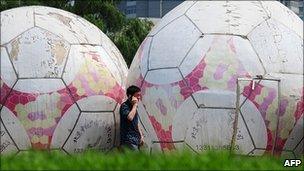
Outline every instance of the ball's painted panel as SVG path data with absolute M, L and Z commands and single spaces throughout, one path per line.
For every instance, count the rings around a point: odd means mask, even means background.
M 303 115 L 297 122 L 293 130 L 290 134 L 290 135 L 285 144 L 283 149 L 286 150 L 294 150 L 296 148 L 302 149 L 303 151 L 303 136 L 304 138 L 303 131 Z M 300 147 L 297 147 L 298 146 Z
M 149 56 L 148 58 L 149 52 L 149 51 L 153 37 L 146 37 L 142 43 L 141 44 L 135 55 L 135 56 L 129 69 L 129 75 L 128 73 L 127 87 L 131 85 L 132 84 L 136 85 L 140 87 L 142 83 L 142 81 L 148 71 L 148 64 Z M 144 58 L 141 57 L 146 56 L 148 56 Z
M 200 1 L 195 4 L 190 10 L 185 14 L 188 15 L 203 33 L 226 33 L 240 35 L 246 35 L 256 26 L 260 23 L 268 18 L 266 11 L 263 8 L 260 2 L 255 1 L 247 2 L 231 1 L 213 2 L 211 3 L 207 1 Z M 250 18 L 250 20 L 247 19 Z
M 168 25 L 168 23 L 170 23 L 183 15 L 189 8 L 195 4 L 195 2 L 193 1 L 185 1 L 185 2 L 179 5 L 173 9 L 163 17 L 161 21 L 155 26 L 153 27 L 151 32 L 148 34 L 151 35 L 151 36 L 156 34 L 162 29 Z
M 143 126 L 143 130 L 144 130 L 146 134 L 149 138 L 146 139 L 147 143 L 149 142 L 147 141 L 151 141 L 150 143 L 152 143 L 152 141 L 159 141 L 158 140 L 158 139 L 154 129 L 152 125 L 149 121 L 149 116 L 146 111 L 145 106 L 141 103 L 139 103 L 138 108 L 138 112 L 140 112 L 139 118 L 140 116 L 140 121 L 141 125 L 143 123 L 145 124 L 141 126 Z M 148 144 L 150 145 L 152 144 Z
M 115 66 L 116 67 L 111 68 L 109 68 L 113 70 L 112 72 L 115 77 L 120 85 L 123 87 L 125 87 L 126 83 L 126 77 L 128 73 L 128 68 L 126 63 L 122 55 L 119 50 L 115 45 L 105 34 L 101 32 L 102 36 L 102 40 L 101 44 L 103 48 L 112 60 Z
M 81 69 L 81 67 L 82 65 L 86 63 L 85 62 L 86 58 L 84 58 L 84 53 L 80 53 L 83 51 L 88 51 L 88 46 L 82 45 L 71 45 L 70 51 L 68 57 L 65 69 L 62 77 L 66 84 L 69 85 L 75 78 L 78 72 L 79 73 Z
M 239 119 L 242 119 L 245 123 L 251 137 L 256 148 L 266 149 L 267 145 L 267 130 L 264 119 L 261 115 L 260 112 L 253 103 L 249 100 L 244 100 L 247 98 L 242 97 L 240 100 L 242 104 L 239 115 Z M 274 128 L 273 128 L 274 130 L 276 129 Z M 240 138 L 242 137 L 237 137 Z
M 5 154 L 14 153 L 18 152 L 18 149 L 11 138 L 10 137 L 8 133 L 4 127 L 1 119 L 0 125 L 1 139 L 0 143 L 1 147 L 0 150 L 1 154 Z
M 246 71 L 251 75 L 253 76 L 260 75 L 264 75 L 266 72 L 264 66 L 264 65 L 260 60 L 257 54 L 248 40 L 240 37 L 238 36 L 234 37 L 233 36 L 232 42 L 228 44 L 235 47 L 233 47 L 235 50 L 235 55 L 236 57 L 243 66 Z
M 269 19 L 254 29 L 248 36 L 249 40 L 259 56 L 265 67 L 267 72 L 269 73 L 273 72 L 282 73 L 303 74 L 303 39 L 294 33 L 291 29 L 272 19 Z M 292 44 L 294 46 L 289 46 Z
M 143 42 L 136 55 L 137 59 L 138 57 L 139 63 L 139 68 L 140 66 L 142 76 L 144 77 L 147 72 L 148 72 L 149 66 L 149 58 L 150 58 L 149 56 L 152 44 L 153 38 L 151 37 L 147 37 Z M 142 56 L 148 56 L 148 58 L 142 58 Z M 133 72 L 131 71 L 133 70 L 129 71 L 129 72 Z
M 96 26 L 92 24 L 80 17 L 74 14 L 61 10 L 53 8 L 47 7 L 34 7 L 35 18 L 35 22 L 36 26 L 40 27 L 49 31 L 68 41 L 69 43 L 76 44 L 84 43 L 87 44 L 94 44 L 101 45 L 101 32 Z
M 244 119 L 240 113 L 239 113 L 238 117 L 237 130 L 235 137 L 235 143 L 234 147 L 231 147 L 233 151 L 237 154 L 247 154 L 253 150 L 255 149 L 254 143 L 249 131 L 245 124 L 246 123 L 244 120 Z M 254 131 L 256 130 L 252 130 L 250 131 Z
M 197 111 L 198 107 L 192 97 L 189 97 L 181 104 L 176 113 L 176 114 L 173 119 L 172 126 L 172 139 L 175 141 L 184 141 L 186 136 L 186 132 L 188 128 L 188 124 L 193 117 L 194 113 Z
M 112 76 L 115 79 L 119 86 L 123 87 L 125 86 L 127 71 L 126 65 L 127 66 L 125 62 L 122 63 L 123 59 L 124 59 L 118 51 L 111 50 L 112 53 L 108 53 L 103 47 L 96 47 L 96 51 L 100 54 L 100 61 L 102 61 L 107 67 Z M 111 47 L 115 46 L 113 45 L 114 46 L 109 46 Z M 90 50 L 93 51 L 95 50 Z M 120 55 L 117 55 L 118 54 Z
M 206 35 L 199 39 L 195 44 L 190 50 L 181 63 L 179 67 L 180 70 L 183 76 L 186 76 L 190 74 L 194 69 L 201 61 L 202 59 L 210 49 L 212 45 L 213 39 L 215 37 Z
M 151 124 L 155 132 L 162 151 L 175 149 L 174 140 L 183 140 L 182 136 L 177 135 L 179 131 L 173 131 L 179 123 L 181 127 L 189 130 L 188 124 L 181 125 L 194 115 L 188 112 L 193 110 L 193 103 L 189 103 L 183 110 L 179 109 L 182 104 L 188 103 L 186 99 L 193 99 L 194 93 L 201 91 L 216 91 L 224 97 L 221 93 L 227 91 L 236 94 L 237 84 L 237 79 L 241 77 L 249 79 L 261 75 L 264 79 L 259 83 L 255 81 L 255 86 L 249 81 L 239 85 L 242 98 L 247 98 L 248 102 L 243 105 L 243 112 L 238 121 L 239 128 L 236 132 L 236 143 L 239 147 L 237 152 L 241 154 L 259 155 L 270 153 L 275 149 L 275 155 L 282 151 L 285 143 L 298 119 L 303 115 L 303 89 L 303 56 L 299 53 L 303 47 L 301 39 L 296 30 L 302 30 L 303 27 L 297 24 L 285 24 L 289 23 L 304 23 L 298 18 L 294 21 L 288 21 L 289 13 L 293 13 L 289 9 L 278 7 L 280 2 L 258 2 L 248 1 L 244 2 L 228 1 L 198 1 L 194 3 L 187 1 L 165 16 L 149 35 L 154 37 L 148 38 L 143 42 L 134 59 L 128 77 L 128 85 L 136 85 L 141 87 L 143 97 L 142 101 L 145 111 L 139 111 L 140 115 L 145 112 L 150 120 L 143 122 L 143 126 Z M 194 26 L 199 29 L 189 36 L 183 36 L 183 42 L 172 42 L 179 39 L 180 35 L 171 31 L 181 28 L 187 28 Z M 225 104 L 233 105 L 230 98 L 219 98 L 218 103 L 212 102 L 210 110 L 220 108 Z M 152 45 L 149 53 L 146 56 L 143 49 L 149 49 L 151 39 Z M 192 48 L 180 45 L 189 40 Z M 140 66 L 149 64 L 150 69 L 145 76 L 146 68 Z M 272 82 L 265 79 L 280 79 L 279 87 L 276 81 Z M 193 39 L 197 32 L 204 33 Z M 154 43 L 161 47 L 153 50 Z M 176 65 L 180 59 L 183 59 L 180 65 Z M 209 136 L 215 131 L 209 129 Z M 283 15 L 284 21 L 277 16 Z M 219 142 L 214 141 L 214 144 L 219 144 L 225 141 Z M 265 4 L 270 4 L 271 8 L 267 8 Z M 185 29 L 179 33 L 184 33 L 188 30 Z M 290 153 L 299 153 L 295 150 Z M 173 53 L 170 49 L 176 49 Z M 275 140 L 276 131 L 278 136 Z
M 161 68 L 172 67 L 177 67 L 181 63 L 183 58 L 185 57 L 187 53 L 194 44 L 195 41 L 200 37 L 201 33 L 192 23 L 186 16 L 182 16 L 171 23 L 163 29 L 156 35 L 153 37 L 153 41 L 151 47 L 149 58 L 149 69 Z M 165 41 L 165 44 L 161 43 Z M 165 51 L 167 53 L 161 53 Z M 170 34 L 167 33 L 170 32 Z M 187 39 L 184 38 L 187 37 Z
M 66 59 L 69 49 L 69 44 L 63 39 L 62 39 L 48 31 L 40 28 L 34 27 L 14 39 L 7 45 L 11 61 L 12 61 L 17 73 L 19 78 L 55 77 L 59 78 L 61 76 Z
M 259 1 L 248 1 L 250 2 L 242 1 L 227 1 L 226 13 L 228 17 L 229 29 L 229 33 L 241 35 L 246 35 L 255 27 L 263 21 L 267 19 L 268 19 L 268 15 Z
M 0 16 L 1 20 L 1 45 L 5 44 L 9 42 L 23 32 L 33 27 L 34 27 L 34 18 L 33 9 L 31 6 L 30 8 L 26 7 L 22 7 L 14 9 L 8 10 L 1 12 Z M 15 25 L 15 27 L 11 26 Z
M 53 149 L 54 148 L 62 148 L 65 142 L 71 133 L 72 133 L 74 125 L 75 125 L 80 114 L 80 111 L 77 106 L 75 102 L 66 112 L 63 116 L 58 123 L 57 127 L 55 128 L 51 141 L 51 145 L 49 146 Z
M 271 18 L 276 20 L 280 22 L 292 30 L 299 36 L 303 39 L 303 21 L 293 12 L 287 7 L 281 3 L 276 1 L 261 1 L 261 3 L 265 10 Z
M 102 112 L 98 113 L 92 112 L 88 113 L 86 112 L 82 112 L 78 121 L 71 135 L 67 141 L 63 148 L 65 150 L 69 153 L 74 153 L 81 152 L 87 149 L 99 149 L 103 151 L 109 150 L 113 147 L 114 141 L 114 123 L 113 112 Z
M 17 81 L 17 77 L 14 70 L 13 66 L 10 61 L 8 54 L 5 48 L 3 47 L 1 47 L 1 60 L 0 58 L 1 66 L 1 88 L 4 83 L 9 87 L 12 88 L 13 84 Z
M 82 111 L 114 111 L 115 107 L 117 104 L 115 100 L 110 98 L 106 96 L 94 95 L 96 96 L 83 97 L 85 98 L 80 99 L 77 103 Z
M 299 97 L 303 96 L 303 75 L 297 74 L 292 74 L 274 73 L 270 73 L 266 75 L 271 78 L 278 78 L 281 80 L 281 84 L 280 84 L 282 92 L 281 90 L 281 92 L 283 96 L 289 96 L 293 98 L 294 98 L 295 101 L 299 101 L 302 99 Z
M 161 85 L 163 84 L 167 84 L 178 81 L 183 79 L 178 69 L 179 68 L 165 68 L 163 69 L 152 70 L 148 71 L 148 72 L 145 79 L 147 82 Z M 160 78 L 161 76 L 161 80 Z
M 199 152 L 207 150 L 223 150 L 228 148 L 231 142 L 233 130 L 233 124 L 235 115 L 234 114 L 234 110 L 228 109 L 198 109 L 194 114 L 192 120 L 188 123 L 188 127 L 186 135 L 185 142 L 191 146 L 195 150 Z
M 0 103 L 2 106 L 5 102 L 6 98 L 8 95 L 11 89 L 16 82 L 17 81 L 17 77 L 15 73 L 14 69 L 9 59 L 9 57 L 5 48 L 3 47 L 1 47 L 1 67 L 0 72 L 1 70 L 0 83 L 0 92 L 1 96 L 0 99 Z
M 235 108 L 236 94 L 232 92 L 227 91 L 217 90 L 213 90 L 199 91 L 192 94 L 193 97 L 197 104 L 199 108 L 209 107 L 226 108 Z
M 186 14 L 195 24 L 203 33 L 229 33 L 229 27 L 228 16 L 226 15 L 227 9 L 227 5 L 226 1 L 215 1 L 211 2 L 205 1 L 197 1 L 186 13 Z
M 179 107 L 183 100 L 183 95 L 179 92 L 181 91 L 180 87 L 178 83 L 167 84 L 161 85 L 154 85 L 144 81 L 142 88 L 142 96 L 143 94 L 142 102 L 144 105 L 145 112 L 139 110 L 142 116 L 146 113 L 150 121 L 144 125 L 151 124 L 155 132 L 158 140 L 164 142 L 168 142 L 172 141 L 171 130 L 172 132 L 172 125 L 173 117 L 176 113 L 177 108 Z M 175 148 L 169 143 L 160 143 L 161 148 L 166 148 L 171 149 Z
M 101 47 L 86 45 L 73 45 L 70 52 L 65 71 L 63 75 L 63 79 L 70 90 L 75 100 L 78 100 L 84 97 L 96 95 L 102 95 L 109 96 L 121 104 L 124 97 L 124 89 L 118 82 L 113 75 L 110 68 L 115 66 L 108 64 L 112 62 L 106 60 L 110 60 L 105 52 Z
M 4 106 L 1 111 L 1 118 L 6 128 L 6 129 L 14 141 L 17 146 L 19 150 L 25 150 L 31 147 L 30 141 L 27 135 L 26 131 L 21 123 L 18 119 L 8 108 Z
M 37 79 L 33 78 L 35 79 L 18 79 L 18 80 L 14 88 L 14 90 L 21 91 L 19 92 L 31 93 L 35 94 L 36 93 L 45 93 L 52 92 L 66 88 L 65 87 L 65 86 L 61 79 Z

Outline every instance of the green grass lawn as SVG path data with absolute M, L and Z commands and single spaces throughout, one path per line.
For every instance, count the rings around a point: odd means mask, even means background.
M 281 170 L 294 169 L 301 170 L 304 168 L 302 167 L 283 168 L 284 159 L 277 158 L 269 156 L 257 157 L 236 156 L 232 156 L 227 152 L 213 152 L 211 151 L 200 154 L 200 155 L 186 151 L 182 152 L 173 152 L 164 154 L 160 153 L 155 153 L 150 155 L 146 153 L 132 152 L 128 151 L 124 153 L 115 151 L 106 154 L 98 152 L 90 151 L 81 154 L 67 155 L 59 151 L 46 152 L 38 151 L 22 152 L 16 156 L 1 156 L 1 169 L 6 170 L 37 170 L 35 169 L 44 170 L 66 170 L 70 169 L 77 170 L 200 170 L 213 169 L 254 170 Z

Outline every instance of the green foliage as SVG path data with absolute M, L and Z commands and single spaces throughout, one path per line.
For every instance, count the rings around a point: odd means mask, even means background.
M 97 17 L 95 16 L 97 15 L 91 14 L 88 14 L 84 15 L 84 18 L 90 22 L 95 24 L 94 25 L 98 27 L 98 28 L 104 32 L 106 28 L 105 29 L 105 25 L 103 21 L 103 20 Z
M 128 19 L 126 23 L 121 30 L 112 35 L 109 36 L 120 50 L 120 51 L 124 52 L 124 57 L 128 65 L 130 64 L 139 46 L 149 32 L 150 28 L 152 27 L 152 23 L 146 20 L 132 19 Z
M 0 0 L 1 4 L 0 11 L 21 6 L 36 5 L 40 5 L 53 7 L 69 11 L 78 15 L 86 19 L 95 25 L 105 33 L 111 39 L 121 52 L 124 57 L 126 62 L 129 67 L 137 50 L 141 43 L 149 32 L 153 25 L 152 22 L 146 20 L 132 19 L 128 19 L 118 10 L 116 6 L 120 1 L 118 0 L 74 0 L 74 5 L 72 6 L 69 0 Z
M 44 152 L 38 151 L 31 151 L 27 152 L 23 152 L 15 156 L 1 156 L 1 168 L 5 170 L 51 170 L 132 170 L 200 170 L 220 169 L 247 170 L 277 170 L 288 169 L 283 167 L 284 159 L 269 156 L 257 157 L 235 156 L 231 156 L 227 151 L 218 152 L 210 151 L 199 155 L 195 153 L 186 151 L 182 152 L 173 152 L 164 154 L 162 153 L 153 153 L 150 155 L 146 153 L 133 152 L 127 151 L 124 153 L 116 151 L 112 151 L 106 154 L 94 151 L 88 151 L 84 153 L 68 156 L 59 151 Z M 303 170 L 302 166 L 297 168 L 287 168 L 289 169 Z

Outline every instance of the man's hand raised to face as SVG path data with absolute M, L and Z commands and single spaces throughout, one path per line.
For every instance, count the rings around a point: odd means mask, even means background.
M 132 97 L 131 101 L 132 105 L 136 105 L 137 107 L 138 104 L 138 100 L 139 102 L 138 98 L 137 98 L 133 96 Z

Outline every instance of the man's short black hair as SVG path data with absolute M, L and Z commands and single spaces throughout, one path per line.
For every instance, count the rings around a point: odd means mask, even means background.
M 126 93 L 128 97 L 131 96 L 132 96 L 136 93 L 141 91 L 142 90 L 138 87 L 134 85 L 130 85 L 132 86 L 128 87 Z

